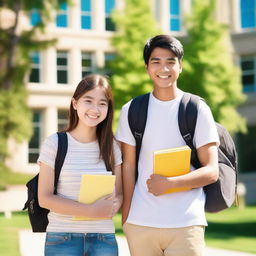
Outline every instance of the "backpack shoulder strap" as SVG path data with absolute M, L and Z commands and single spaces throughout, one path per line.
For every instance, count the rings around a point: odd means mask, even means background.
M 199 103 L 201 99 L 199 96 L 188 93 L 185 92 L 183 96 L 182 97 L 179 107 L 178 114 L 178 119 L 179 129 L 182 136 L 187 145 L 191 148 L 192 152 L 191 159 L 191 161 L 194 167 L 197 168 L 201 165 L 199 161 L 196 153 L 196 149 L 193 144 L 193 140 L 197 119 Z
M 138 163 L 141 146 L 145 128 L 146 124 L 148 109 L 149 98 L 150 94 L 149 93 L 147 94 L 141 95 L 133 99 L 129 107 L 128 114 L 128 122 L 132 133 L 136 141 L 136 179 L 137 181 L 138 171 Z
M 54 188 L 54 192 L 56 195 L 57 191 L 57 186 L 61 169 L 62 167 L 66 156 L 68 144 L 67 140 L 67 136 L 66 132 L 57 132 L 58 138 L 58 148 L 55 161 L 55 171 Z

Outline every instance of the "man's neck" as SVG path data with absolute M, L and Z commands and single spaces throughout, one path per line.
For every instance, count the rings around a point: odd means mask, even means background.
M 182 91 L 175 86 L 174 87 L 172 86 L 173 87 L 163 88 L 154 88 L 153 93 L 154 96 L 159 100 L 163 101 L 167 101 L 172 100 L 179 96 L 181 92 Z

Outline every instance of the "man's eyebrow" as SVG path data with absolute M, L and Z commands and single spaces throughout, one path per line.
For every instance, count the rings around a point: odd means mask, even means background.
M 150 58 L 150 61 L 155 60 L 160 60 L 160 58 L 156 57 L 152 57 L 154 58 Z M 176 62 L 176 58 L 174 57 L 169 57 L 171 58 L 167 58 L 167 60 L 175 60 Z

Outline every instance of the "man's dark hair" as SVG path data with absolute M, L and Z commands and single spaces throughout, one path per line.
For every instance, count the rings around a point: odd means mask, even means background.
M 172 51 L 179 60 L 180 62 L 182 59 L 184 54 L 183 47 L 180 41 L 177 39 L 171 36 L 167 35 L 157 35 L 157 36 L 150 38 L 145 45 L 143 55 L 145 64 L 148 65 L 149 59 L 153 50 L 158 47 L 161 48 L 163 48 Z

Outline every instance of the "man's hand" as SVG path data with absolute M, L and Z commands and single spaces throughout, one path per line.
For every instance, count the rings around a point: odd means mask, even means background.
M 170 180 L 169 182 L 168 177 L 165 177 L 157 174 L 153 174 L 149 177 L 151 178 L 147 180 L 148 192 L 154 194 L 152 195 L 158 196 L 162 194 L 167 190 L 170 188 Z

